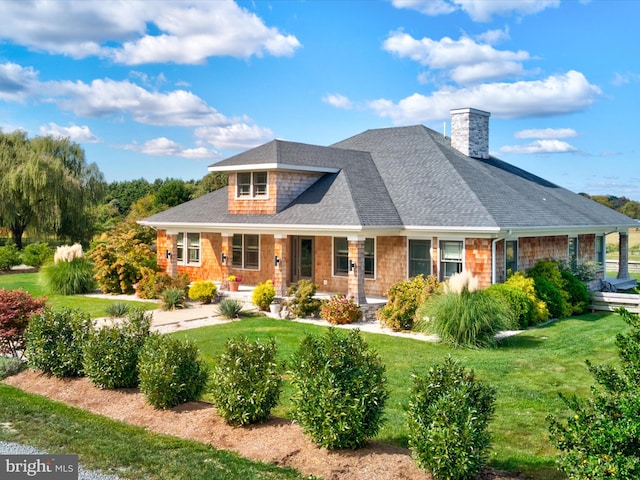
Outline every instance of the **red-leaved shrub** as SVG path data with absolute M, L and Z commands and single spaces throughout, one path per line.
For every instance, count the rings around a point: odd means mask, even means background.
M 46 298 L 34 298 L 27 292 L 23 290 L 12 290 L 0 289 L 0 353 L 5 354 L 9 354 L 18 357 L 24 349 L 24 333 L 27 327 L 31 315 L 35 313 L 40 313 L 44 307 L 46 302 Z

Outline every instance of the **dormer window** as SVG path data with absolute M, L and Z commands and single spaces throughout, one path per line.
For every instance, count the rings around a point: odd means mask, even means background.
M 247 199 L 265 197 L 267 196 L 268 175 L 266 171 L 261 172 L 241 172 L 237 173 L 237 198 Z

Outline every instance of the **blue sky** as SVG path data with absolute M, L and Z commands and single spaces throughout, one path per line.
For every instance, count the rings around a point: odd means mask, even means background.
M 144 178 L 202 179 L 211 163 L 277 138 L 326 146 L 370 128 L 422 124 L 441 132 L 449 127 L 449 109 L 471 107 L 491 112 L 490 149 L 494 155 L 574 191 L 622 196 L 640 201 L 640 169 L 638 165 L 640 126 L 640 1 L 630 0 L 538 0 L 238 1 L 18 1 L 0 0 L 0 127 L 5 133 L 21 128 L 31 136 L 47 134 L 69 136 L 84 147 L 89 162 L 96 162 L 108 181 Z

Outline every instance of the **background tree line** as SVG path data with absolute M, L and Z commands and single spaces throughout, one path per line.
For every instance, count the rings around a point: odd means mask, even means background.
M 76 143 L 68 139 L 50 136 L 37 136 L 29 139 L 26 133 L 18 130 L 11 133 L 0 132 L 0 240 L 0 244 L 12 243 L 22 250 L 25 235 L 30 243 L 36 240 L 45 240 L 52 243 L 79 242 L 87 245 L 92 239 L 116 227 L 137 228 L 136 221 L 223 187 L 228 183 L 228 175 L 221 173 L 210 173 L 199 180 L 157 179 L 152 182 L 142 179 L 119 181 L 107 183 L 97 165 L 86 161 L 84 150 Z
M 628 199 L 625 196 L 619 197 L 611 195 L 590 195 L 586 193 L 580 193 L 585 197 L 597 202 L 630 217 L 636 219 L 640 219 L 640 202 Z

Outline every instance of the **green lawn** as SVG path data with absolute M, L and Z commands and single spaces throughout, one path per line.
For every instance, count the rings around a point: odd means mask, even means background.
M 166 480 L 208 480 L 212 479 L 229 480 L 252 479 L 264 480 L 309 478 L 292 469 L 250 461 L 230 452 L 219 450 L 201 443 L 148 432 L 144 429 L 115 421 L 35 395 L 27 394 L 15 388 L 0 383 L 0 440 L 29 444 L 53 454 L 77 454 L 83 466 L 131 479 Z
M 6 274 L 0 275 L 0 289 L 22 289 L 28 292 L 35 297 L 47 296 L 49 305 L 56 310 L 64 307 L 82 310 L 89 313 L 92 318 L 101 317 L 105 316 L 107 307 L 118 300 L 94 298 L 78 295 L 64 296 L 66 295 L 51 295 L 47 293 L 45 288 L 40 281 L 38 273 L 22 273 L 18 274 Z M 132 301 L 126 301 L 132 307 L 136 307 L 148 310 L 158 308 L 157 304 L 148 302 Z
M 616 314 L 591 314 L 560 321 L 534 329 L 503 341 L 500 348 L 484 350 L 456 350 L 442 345 L 378 334 L 363 334 L 367 341 L 380 355 L 386 365 L 391 395 L 386 408 L 387 423 L 376 440 L 403 446 L 407 445 L 404 410 L 410 388 L 410 372 L 424 368 L 450 354 L 475 370 L 478 378 L 497 387 L 497 412 L 491 427 L 494 446 L 490 462 L 497 468 L 522 471 L 538 479 L 564 478 L 554 468 L 554 451 L 548 441 L 546 416 L 551 413 L 563 413 L 563 407 L 557 396 L 557 392 L 587 396 L 592 380 L 583 361 L 590 359 L 595 363 L 616 362 L 615 335 L 625 329 L 626 325 Z M 237 335 L 244 335 L 251 339 L 276 338 L 281 360 L 287 360 L 305 334 L 322 334 L 324 327 L 279 320 L 258 318 L 223 325 L 178 332 L 173 335 L 196 341 L 204 358 L 210 360 L 221 351 L 227 338 Z M 273 413 L 278 416 L 288 417 L 290 389 L 285 385 L 280 404 Z

